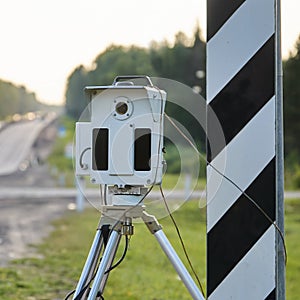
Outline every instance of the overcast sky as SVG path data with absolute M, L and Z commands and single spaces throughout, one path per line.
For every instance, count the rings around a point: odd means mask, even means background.
M 40 100 L 55 103 L 63 103 L 66 80 L 75 67 L 81 64 L 90 65 L 96 56 L 112 43 L 118 44 L 148 46 L 151 40 L 160 41 L 167 38 L 170 42 L 178 31 L 182 31 L 191 37 L 198 20 L 205 39 L 206 23 L 206 0 L 187 0 L 183 1 L 165 0 L 153 0 L 149 1 L 141 0 L 105 0 L 25 0 L 0 0 L 1 5 L 0 14 L 0 35 L 1 39 L 0 56 L 0 79 L 9 81 L 26 86 L 28 90 L 35 92 Z M 293 47 L 300 32 L 300 0 L 281 0 L 282 10 L 282 38 L 283 54 L 285 58 Z

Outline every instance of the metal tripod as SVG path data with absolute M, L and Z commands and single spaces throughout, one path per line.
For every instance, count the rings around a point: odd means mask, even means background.
M 150 215 L 145 212 L 145 206 L 140 203 L 140 199 L 142 199 L 143 195 L 133 195 L 129 193 L 123 194 L 118 193 L 113 195 L 119 199 L 124 199 L 125 205 L 115 205 L 113 200 L 109 205 L 103 205 L 101 210 L 102 214 L 93 242 L 78 283 L 76 289 L 73 300 L 86 300 L 103 299 L 102 295 L 117 251 L 120 240 L 122 235 L 129 236 L 133 234 L 133 229 L 132 220 L 136 218 L 141 218 L 147 226 L 150 231 L 155 237 L 168 258 L 188 290 L 193 299 L 198 300 L 203 300 L 205 299 L 165 235 L 160 224 L 154 216 Z M 100 254 L 103 250 L 102 258 L 100 260 Z M 133 199 L 132 204 L 127 204 Z M 101 263 L 98 264 L 99 258 Z

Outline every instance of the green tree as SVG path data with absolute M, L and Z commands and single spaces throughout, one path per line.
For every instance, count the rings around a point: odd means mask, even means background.
M 45 108 L 46 106 L 39 102 L 36 97 L 34 93 L 27 91 L 24 86 L 17 86 L 12 83 L 0 80 L 0 118 L 4 118 L 10 115 L 17 114 L 23 114 L 27 112 L 40 110 Z
M 284 77 L 283 81 L 284 89 L 284 102 L 285 136 L 285 150 L 287 156 L 293 155 L 299 164 L 300 162 L 300 141 L 299 137 L 300 127 L 300 87 L 299 83 L 300 75 L 300 35 L 295 46 L 295 50 L 293 54 L 291 53 L 289 58 L 284 62 Z
M 184 33 L 180 32 L 176 33 L 174 44 L 172 45 L 166 41 L 159 43 L 153 41 L 148 49 L 135 46 L 128 47 L 113 45 L 110 46 L 96 57 L 92 64 L 92 69 L 88 70 L 82 66 L 75 69 L 68 79 L 66 91 L 66 110 L 68 115 L 76 119 L 78 119 L 86 104 L 83 100 L 83 89 L 85 85 L 110 85 L 117 75 L 146 75 L 156 77 L 161 77 L 175 80 L 190 87 L 197 87 L 203 96 L 205 96 L 205 43 L 201 36 L 201 30 L 197 24 L 193 38 L 188 38 Z M 168 114 L 184 125 L 196 140 L 201 140 L 204 149 L 204 143 L 205 135 L 203 130 L 190 114 L 181 107 L 168 102 L 166 109 Z M 187 95 L 187 89 L 177 87 L 169 93 L 169 97 L 177 98 L 192 97 L 197 97 L 190 89 Z
M 85 66 L 79 65 L 81 66 L 77 67 L 69 77 L 67 81 L 66 100 L 66 104 L 65 106 L 67 115 L 75 119 L 78 119 L 83 111 L 87 104 L 85 100 L 83 91 L 88 82 L 87 77 L 87 70 L 83 67 Z
M 84 87 L 88 85 L 108 85 L 112 84 L 113 80 L 117 75 L 144 74 L 151 76 L 155 76 L 156 74 L 151 64 L 149 56 L 146 49 L 134 46 L 128 48 L 120 46 L 111 45 L 102 53 L 97 56 L 93 63 L 93 70 L 89 71 L 82 66 L 77 67 L 69 77 L 67 82 L 66 97 L 66 111 L 69 116 L 75 119 L 78 119 L 85 108 L 87 104 L 85 101 L 83 94 Z
M 189 39 L 184 33 L 180 32 L 175 36 L 175 41 L 173 46 L 170 46 L 165 40 L 162 44 L 154 43 L 153 42 L 150 48 L 150 55 L 153 66 L 160 77 L 172 79 L 184 84 L 191 88 L 197 87 L 197 90 L 205 97 L 205 44 L 201 37 L 201 30 L 197 25 L 193 38 Z M 181 107 L 171 102 L 167 102 L 166 111 L 168 115 L 174 118 L 184 126 L 196 141 L 201 141 L 202 149 L 205 150 L 205 132 L 198 122 L 184 109 L 184 102 Z M 190 90 L 179 85 L 174 86 L 174 90 L 169 91 L 168 97 L 174 99 L 177 103 L 182 102 L 175 99 L 183 99 L 187 98 L 196 101 L 198 100 L 198 96 Z M 204 112 L 206 107 L 200 107 L 204 103 L 199 103 L 199 109 L 203 109 Z
M 153 79 L 154 84 L 168 91 L 168 98 L 174 101 L 167 101 L 166 111 L 168 115 L 174 118 L 184 126 L 199 146 L 202 151 L 205 151 L 205 133 L 198 121 L 185 109 L 187 101 L 193 104 L 200 100 L 198 95 L 188 87 L 197 87 L 196 90 L 205 96 L 205 43 L 202 38 L 199 26 L 197 26 L 193 38 L 188 38 L 183 32 L 178 32 L 172 45 L 168 41 L 159 42 L 152 42 L 148 49 L 135 46 L 128 47 L 113 45 L 110 46 L 96 57 L 92 64 L 90 71 L 82 66 L 77 67 L 68 78 L 66 93 L 66 113 L 73 118 L 78 119 L 86 104 L 83 100 L 83 88 L 87 85 L 111 85 L 115 77 L 119 75 L 147 75 L 151 77 L 160 77 L 174 80 L 183 84 L 175 84 L 167 80 L 162 81 L 157 78 Z M 178 172 L 180 169 L 180 161 L 174 152 L 174 147 L 171 142 L 166 139 L 167 148 L 171 157 L 169 167 L 172 172 Z M 205 105 L 202 101 L 198 106 L 199 111 L 203 113 L 202 120 L 205 124 Z M 166 131 L 174 129 L 166 128 Z M 188 161 L 188 157 L 183 160 Z
M 112 83 L 113 79 L 118 75 L 134 75 L 138 74 L 141 75 L 145 74 L 151 76 L 155 76 L 156 74 L 152 66 L 148 53 L 147 49 L 139 47 L 133 46 L 128 48 L 121 46 L 111 45 L 102 53 L 96 58 L 93 64 L 95 68 L 89 75 L 89 84 L 95 84 L 108 85 Z
M 171 46 L 165 41 L 161 43 L 152 42 L 149 53 L 150 55 L 152 64 L 156 72 L 161 77 L 172 79 L 185 84 L 190 87 L 198 87 L 204 97 L 205 95 L 205 43 L 202 38 L 200 28 L 197 24 L 193 38 L 189 39 L 183 32 L 176 33 L 174 45 Z
M 300 87 L 299 83 L 300 73 L 300 36 L 299 36 L 293 52 L 291 52 L 289 58 L 284 62 L 283 67 L 284 75 L 283 79 L 284 97 L 284 115 L 285 137 L 285 181 L 288 188 L 300 188 L 300 142 L 299 138 L 300 122 Z

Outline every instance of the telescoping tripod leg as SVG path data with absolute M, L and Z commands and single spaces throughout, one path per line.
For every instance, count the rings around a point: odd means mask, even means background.
M 111 233 L 110 235 L 106 246 L 97 272 L 92 286 L 87 299 L 92 300 L 96 299 L 98 292 L 103 293 L 103 290 L 99 290 L 102 285 L 102 289 L 104 289 L 105 283 L 107 279 L 107 274 L 104 273 L 110 268 L 118 246 L 120 240 L 121 234 L 120 230 L 116 227 Z
M 102 294 L 107 280 L 108 274 L 104 273 L 100 278 L 98 274 L 99 272 L 96 273 L 95 278 L 93 285 L 95 285 L 95 280 L 98 279 L 97 284 L 98 288 L 97 292 L 94 297 L 95 298 L 90 298 L 90 290 L 89 288 L 94 276 L 103 247 L 105 248 L 103 256 L 100 263 L 98 271 L 101 269 L 101 265 L 105 265 L 105 271 L 110 268 L 112 264 L 120 241 L 121 235 L 119 234 L 117 235 L 117 239 L 113 241 L 113 245 L 112 248 L 109 248 L 109 255 L 104 256 L 109 242 L 111 240 L 111 236 L 109 236 L 112 224 L 111 223 L 102 225 L 103 220 L 101 217 L 99 227 L 97 230 L 85 264 L 78 283 L 73 297 L 74 300 L 95 299 L 99 291 Z M 116 231 L 114 229 L 112 234 L 114 235 Z
M 94 239 L 87 258 L 82 272 L 78 283 L 75 291 L 73 299 L 77 299 L 75 298 L 81 293 L 88 282 L 91 278 L 95 270 L 95 263 L 98 259 L 103 245 L 103 240 L 102 233 L 100 229 L 99 228 L 96 232 Z M 81 298 L 84 299 L 84 296 Z
M 190 294 L 194 300 L 205 300 L 205 299 L 201 292 L 193 280 L 191 276 L 180 259 L 164 233 L 161 226 L 158 222 L 155 217 L 144 212 L 142 218 L 145 223 L 150 231 L 156 238 L 162 249 L 163 250 L 175 269 L 177 273 L 185 285 Z

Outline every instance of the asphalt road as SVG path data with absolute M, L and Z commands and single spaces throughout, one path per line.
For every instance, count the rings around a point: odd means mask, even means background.
M 1 174 L 0 179 L 0 266 L 5 266 L 12 259 L 26 257 L 36 255 L 35 248 L 29 245 L 38 244 L 52 230 L 51 221 L 59 217 L 65 213 L 69 204 L 73 202 L 73 198 L 46 197 L 22 197 L 24 190 L 29 189 L 34 190 L 40 188 L 54 189 L 55 183 L 49 174 L 47 165 L 37 163 L 36 159 L 38 156 L 40 162 L 44 160 L 50 152 L 56 132 L 55 124 L 50 120 L 42 120 L 38 119 L 34 121 L 17 123 L 10 125 L 0 132 L 0 170 Z M 12 196 L 5 195 L 3 188 Z M 17 190 L 20 191 L 19 195 L 15 194 Z
M 46 198 L 34 199 L 21 199 L 16 199 L 0 200 L 0 266 L 5 266 L 12 259 L 35 256 L 33 257 L 37 257 L 36 249 L 31 245 L 35 245 L 41 242 L 43 238 L 47 236 L 51 230 L 51 221 L 63 215 L 66 211 L 71 200 L 69 199 L 50 199 Z
M 0 175 L 8 175 L 16 172 L 19 170 L 24 170 L 28 166 L 28 162 L 33 159 L 32 154 L 33 156 L 34 145 L 43 131 L 46 132 L 45 130 L 54 120 L 53 116 L 49 115 L 43 118 L 37 118 L 33 120 L 29 121 L 22 121 L 10 124 L 4 128 L 0 132 Z

